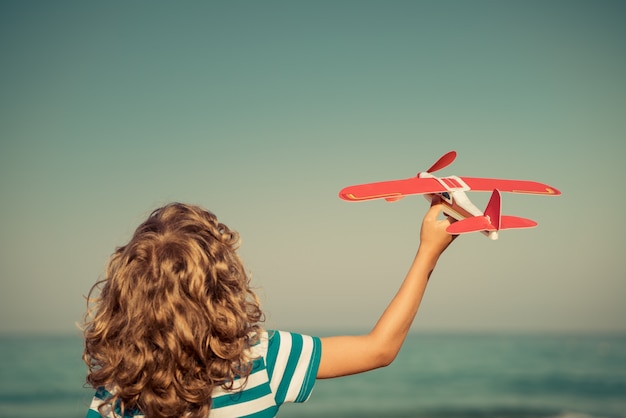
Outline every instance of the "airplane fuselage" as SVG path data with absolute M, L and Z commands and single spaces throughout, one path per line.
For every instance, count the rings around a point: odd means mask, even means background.
M 425 194 L 424 196 L 428 201 L 432 202 L 433 196 L 439 196 L 444 208 L 443 213 L 457 220 L 461 220 L 476 216 L 483 216 L 483 212 L 471 202 L 465 191 L 471 189 L 459 177 L 452 177 L 438 178 L 429 173 L 421 172 L 417 174 L 419 178 L 433 178 L 439 181 L 449 191 L 432 194 Z M 498 237 L 497 231 L 480 231 L 485 235 L 495 241 Z

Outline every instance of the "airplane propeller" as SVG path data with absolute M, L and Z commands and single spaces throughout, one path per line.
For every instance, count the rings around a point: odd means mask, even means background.
M 435 172 L 444 168 L 451 164 L 455 159 L 457 155 L 455 151 L 450 151 L 437 160 L 426 172 L 429 173 Z

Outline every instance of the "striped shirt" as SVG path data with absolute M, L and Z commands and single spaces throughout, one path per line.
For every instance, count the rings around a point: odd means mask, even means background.
M 294 402 L 300 403 L 308 399 L 313 389 L 321 356 L 321 343 L 319 338 L 281 331 L 272 331 L 263 334 L 258 344 L 251 348 L 251 358 L 253 358 L 253 368 L 247 380 L 235 380 L 232 390 L 226 390 L 221 387 L 215 388 L 212 394 L 212 407 L 209 418 L 231 418 L 235 417 L 258 418 L 271 418 L 276 416 L 279 408 L 283 403 Z M 98 408 L 110 394 L 103 389 L 96 392 L 86 418 L 101 418 Z M 110 407 L 103 410 L 106 418 L 119 418 L 120 411 L 113 412 Z M 139 411 L 127 411 L 125 416 L 138 418 L 142 416 Z

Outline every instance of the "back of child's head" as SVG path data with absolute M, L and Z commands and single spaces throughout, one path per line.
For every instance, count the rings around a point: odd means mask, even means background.
M 90 299 L 92 304 L 85 321 L 85 360 L 89 367 L 88 383 L 95 387 L 107 387 L 124 409 L 136 408 L 149 417 L 167 417 L 176 416 L 207 417 L 210 405 L 213 386 L 228 384 L 236 375 L 245 376 L 250 372 L 246 352 L 259 333 L 262 316 L 258 300 L 250 288 L 249 278 L 236 252 L 239 244 L 238 234 L 219 222 L 215 215 L 197 206 L 174 203 L 155 210 L 137 229 L 128 244 L 117 249 L 110 259 L 104 279 L 95 285 L 90 294 L 100 287 L 100 295 Z

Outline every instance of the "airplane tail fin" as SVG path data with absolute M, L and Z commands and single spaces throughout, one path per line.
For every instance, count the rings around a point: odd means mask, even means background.
M 484 212 L 484 216 L 495 229 L 496 231 L 501 229 L 501 195 L 498 189 L 494 189 Z
M 464 219 L 453 223 L 447 228 L 447 232 L 454 234 L 459 234 L 475 232 L 483 232 L 492 239 L 497 239 L 497 231 L 507 229 L 531 228 L 538 224 L 534 221 L 529 219 L 513 216 L 501 215 L 501 196 L 499 190 L 495 189 L 494 190 L 482 216 L 477 216 Z

